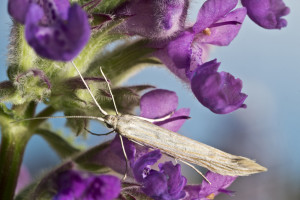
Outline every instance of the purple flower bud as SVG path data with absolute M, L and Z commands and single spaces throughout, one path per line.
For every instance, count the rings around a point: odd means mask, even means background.
M 230 74 L 226 72 L 216 72 L 220 64 L 215 60 L 210 61 L 199 66 L 193 73 L 191 80 L 191 87 L 193 92 L 199 101 L 213 112 L 219 114 L 225 114 L 233 111 L 239 108 L 244 108 L 247 106 L 243 103 L 248 95 L 241 93 L 242 86 L 242 82 L 240 79 L 236 79 Z
M 290 13 L 290 9 L 289 8 L 285 6 L 284 2 L 281 0 L 241 0 L 242 4 L 247 8 L 248 15 L 255 23 L 264 28 L 269 29 L 280 29 L 287 26 L 287 21 L 281 17 L 288 15 Z
M 36 77 L 39 77 L 41 81 L 43 81 L 46 85 L 47 83 L 48 89 L 51 89 L 52 86 L 50 81 L 49 79 L 42 70 L 36 69 L 32 69 L 27 71 L 23 73 L 22 73 L 17 76 L 16 81 L 19 82 L 19 79 L 23 77 L 29 76 L 33 76 L 32 75 Z
M 67 0 L 60 1 L 56 0 L 47 0 L 33 1 L 33 2 L 25 0 L 9 0 L 8 9 L 11 16 L 19 22 L 25 25 L 25 36 L 28 43 L 36 52 L 39 55 L 46 58 L 61 61 L 69 61 L 78 55 L 89 39 L 90 33 L 90 26 L 86 15 L 79 5 L 75 4 L 71 6 Z
M 186 18 L 189 0 L 186 0 L 132 0 L 122 6 L 116 13 L 120 16 L 129 16 L 124 23 L 119 29 L 121 31 L 126 33 L 130 35 L 138 35 L 143 36 L 148 38 L 159 39 L 167 38 L 172 36 L 184 28 L 184 23 Z

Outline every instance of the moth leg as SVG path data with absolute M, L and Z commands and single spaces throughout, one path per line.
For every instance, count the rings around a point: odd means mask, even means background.
M 212 183 L 201 173 L 203 172 L 201 172 L 194 166 L 189 163 L 182 160 L 180 160 L 180 161 L 189 166 L 193 169 L 199 174 L 210 184 Z
M 163 121 L 171 117 L 174 113 L 175 112 L 171 112 L 171 113 L 164 117 L 156 119 L 151 119 L 138 116 L 133 116 L 135 117 L 152 123 L 154 122 L 158 122 Z
M 174 113 L 175 112 L 171 112 L 171 113 L 164 117 L 156 119 L 151 119 L 138 116 L 133 116 L 139 119 L 141 119 L 147 121 L 151 123 L 155 122 L 159 122 L 164 121 L 170 118 Z M 174 120 L 178 120 L 176 118 L 181 119 L 190 119 L 190 117 L 188 116 L 179 116 L 174 119 Z
M 86 131 L 91 134 L 94 135 L 99 136 L 103 136 L 108 135 L 114 132 L 114 130 L 111 131 L 103 134 L 96 133 L 92 132 L 86 128 L 84 128 L 85 130 Z
M 127 155 L 125 149 L 122 136 L 119 134 L 120 139 L 122 148 L 124 155 L 126 163 L 126 166 L 125 173 L 122 179 L 124 181 L 126 179 L 128 171 L 128 164 L 129 164 Z
M 109 83 L 103 71 L 102 70 L 101 65 L 100 67 L 100 71 L 106 82 L 111 96 L 112 98 L 113 103 L 115 110 L 117 116 L 119 114 L 117 108 L 113 94 L 111 90 L 110 84 Z

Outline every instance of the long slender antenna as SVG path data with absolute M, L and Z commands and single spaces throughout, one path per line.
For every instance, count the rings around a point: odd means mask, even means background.
M 180 161 L 189 166 L 193 169 L 199 174 L 210 184 L 212 183 L 201 173 L 203 172 L 201 172 L 194 166 L 189 163 L 182 160 L 180 160 Z
M 127 176 L 128 170 L 128 159 L 125 149 L 122 136 L 119 134 L 121 144 L 125 159 L 126 163 L 126 167 L 124 176 L 123 176 L 122 180 L 125 180 Z
M 81 74 L 79 70 L 76 66 L 74 62 L 72 60 L 71 62 L 72 64 L 75 68 L 84 84 L 90 94 L 94 101 L 97 106 L 102 114 L 104 115 L 108 115 L 108 113 L 102 109 L 100 105 L 98 103 L 91 91 L 88 86 Z
M 103 71 L 102 70 L 101 65 L 100 67 L 100 71 L 106 82 L 108 86 L 110 94 L 112 98 L 113 103 L 115 108 L 116 115 L 118 115 L 119 114 L 117 108 L 113 94 L 111 90 L 110 84 L 109 83 Z
M 24 119 L 13 121 L 10 123 L 15 123 L 19 122 L 32 120 L 47 119 L 65 118 L 69 118 L 84 119 L 93 119 L 98 120 L 103 122 L 105 121 L 104 119 L 100 117 L 90 116 L 56 116 L 52 117 L 40 117 L 30 118 Z

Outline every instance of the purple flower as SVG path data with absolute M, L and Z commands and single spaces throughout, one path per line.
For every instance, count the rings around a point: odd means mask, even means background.
M 203 5 L 199 11 L 196 23 L 195 23 L 191 29 L 188 29 L 180 34 L 178 37 L 169 42 L 166 48 L 168 55 L 172 60 L 177 68 L 184 68 L 187 70 L 192 70 L 196 67 L 194 66 L 202 63 L 201 57 L 203 49 L 202 46 L 208 44 L 223 46 L 229 45 L 231 41 L 235 38 L 239 31 L 246 14 L 246 8 L 240 8 L 230 12 L 236 5 L 238 1 L 236 0 L 207 0 Z
M 229 195 L 231 195 L 233 192 L 226 189 L 228 187 L 235 181 L 236 177 L 229 176 L 225 176 L 215 173 L 209 171 L 208 173 L 207 171 L 206 178 L 212 183 L 210 184 L 204 180 L 201 185 L 187 185 L 184 189 L 186 193 L 185 199 L 184 197 L 183 200 L 189 200 L 193 199 L 204 200 L 212 199 L 220 193 L 225 193 Z
M 9 0 L 8 10 L 11 16 L 20 23 L 25 24 L 25 36 L 28 43 L 36 52 L 39 55 L 46 58 L 61 61 L 69 61 L 76 57 L 88 41 L 90 36 L 90 28 L 87 16 L 80 6 L 76 4 L 70 6 L 68 0 L 59 1 L 45 0 L 34 1 L 24 0 Z
M 160 159 L 161 155 L 159 150 L 155 150 L 141 156 L 133 165 L 133 170 L 135 178 L 142 186 L 142 191 L 146 194 L 154 199 L 159 200 L 176 200 L 181 198 L 185 196 L 183 189 L 187 181 L 185 177 L 181 175 L 181 169 L 179 164 L 174 166 L 171 162 L 159 163 L 159 171 L 154 170 L 149 167 Z
M 239 31 L 246 14 L 246 8 L 241 8 L 231 11 L 237 4 L 238 0 L 207 0 L 203 5 L 198 13 L 197 22 L 190 28 L 184 31 L 174 39 L 170 41 L 164 48 L 158 50 L 155 55 L 163 61 L 170 70 L 186 82 L 191 84 L 192 90 L 199 101 L 215 113 L 229 113 L 241 107 L 245 107 L 243 103 L 247 95 L 240 93 L 241 87 L 241 81 L 238 79 L 234 79 L 233 76 L 228 73 L 223 72 L 219 73 L 213 70 L 218 68 L 208 68 L 212 70 L 203 72 L 203 66 L 211 65 L 212 63 L 203 64 L 203 54 L 204 54 L 208 44 L 223 46 L 228 45 L 235 38 Z M 214 83 L 213 81 L 219 81 Z
M 225 114 L 233 111 L 239 108 L 244 108 L 247 106 L 243 103 L 248 95 L 241 93 L 242 86 L 242 82 L 240 79 L 236 79 L 230 74 L 226 72 L 217 72 L 218 68 L 220 64 L 216 60 L 216 59 L 199 66 L 193 73 L 191 80 L 191 88 L 193 92 L 199 101 L 213 112 L 219 114 Z
M 189 0 L 155 0 L 157 1 L 149 0 L 132 0 L 125 4 L 120 8 L 116 12 L 117 16 L 126 16 L 128 17 L 121 27 L 117 28 L 121 31 L 126 33 L 130 35 L 138 35 L 143 36 L 148 38 L 159 39 L 167 38 L 172 36 L 184 28 L 184 23 L 186 18 Z
M 247 8 L 248 15 L 255 23 L 264 28 L 269 29 L 280 29 L 287 26 L 287 22 L 284 18 L 283 20 L 282 17 L 287 15 L 291 12 L 289 8 L 285 6 L 284 2 L 281 0 L 241 0 L 242 4 Z
M 109 175 L 104 175 L 94 176 L 90 175 L 88 178 L 84 178 L 85 176 L 79 172 L 71 170 L 67 171 L 59 173 L 55 181 L 58 189 L 58 193 L 54 196 L 54 200 L 78 199 L 87 200 L 111 200 L 117 198 L 120 192 L 121 187 L 120 180 L 116 177 Z

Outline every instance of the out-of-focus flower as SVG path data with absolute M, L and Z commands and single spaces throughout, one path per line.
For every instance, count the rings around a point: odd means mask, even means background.
M 25 187 L 30 183 L 31 179 L 30 173 L 28 171 L 26 167 L 22 165 L 20 170 L 18 179 L 17 184 L 15 191 L 16 195 L 18 193 Z
M 126 16 L 127 18 L 123 24 L 118 28 L 120 32 L 121 31 L 130 35 L 138 35 L 149 38 L 154 39 L 162 39 L 167 38 L 172 36 L 183 29 L 187 13 L 189 1 L 187 0 L 133 0 L 129 1 L 120 7 L 116 12 L 117 16 Z
M 8 7 L 8 11 L 13 18 L 20 23 L 25 24 L 25 36 L 28 43 L 36 52 L 39 55 L 46 58 L 61 61 L 69 61 L 76 57 L 88 41 L 90 36 L 90 28 L 87 16 L 86 15 L 79 5 L 75 4 L 71 6 L 70 5 L 68 0 L 57 1 L 47 0 L 32 1 L 26 0 L 9 0 Z
M 243 103 L 247 97 L 247 94 L 241 93 L 242 85 L 242 81 L 238 78 L 236 79 L 230 74 L 226 72 L 217 72 L 218 68 L 221 65 L 215 60 L 203 64 L 199 66 L 193 73 L 191 80 L 191 88 L 193 92 L 199 101 L 200 102 L 214 113 L 223 114 L 231 112 L 239 108 L 244 108 L 247 106 Z
M 121 185 L 120 184 L 120 180 L 116 177 L 109 175 L 102 175 L 96 176 L 90 175 L 87 179 L 79 172 L 72 170 L 68 170 L 58 174 L 55 182 L 58 189 L 58 193 L 54 196 L 54 200 L 78 199 L 87 200 L 111 200 L 117 198 L 120 192 Z
M 241 0 L 242 4 L 247 8 L 247 13 L 250 18 L 257 24 L 262 27 L 268 29 L 280 29 L 287 26 L 287 21 L 281 17 L 288 15 L 290 13 L 290 9 L 286 6 L 282 0 Z
M 225 176 L 215 173 L 209 171 L 205 176 L 212 183 L 210 184 L 204 180 L 201 185 L 187 185 L 184 189 L 186 193 L 186 196 L 182 199 L 185 200 L 189 200 L 193 199 L 206 200 L 212 199 L 220 193 L 225 193 L 229 195 L 231 195 L 233 192 L 226 189 L 235 181 L 236 177 L 229 176 Z

